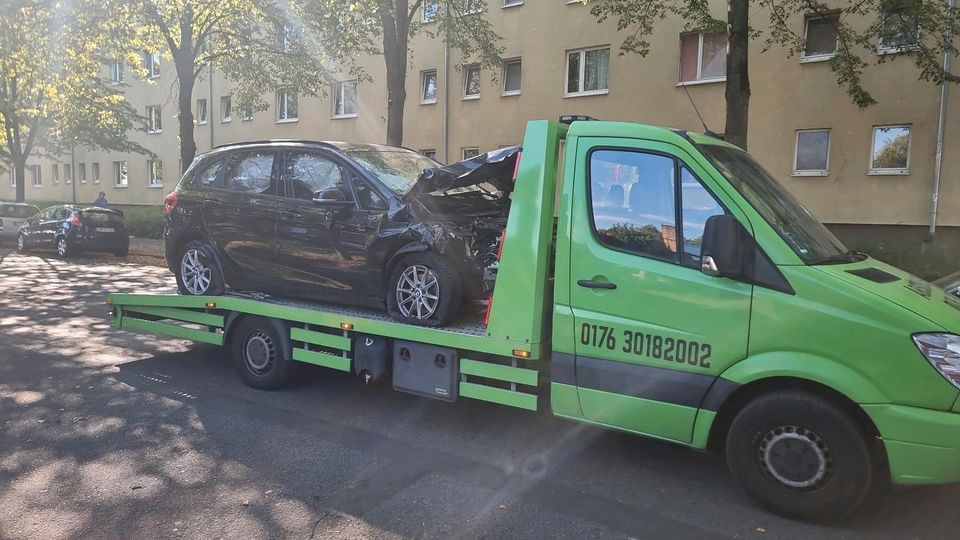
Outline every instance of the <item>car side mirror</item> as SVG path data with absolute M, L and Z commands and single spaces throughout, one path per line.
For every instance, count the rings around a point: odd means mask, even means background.
M 353 202 L 348 200 L 343 191 L 338 188 L 330 188 L 318 192 L 314 194 L 314 198 L 312 199 L 315 204 L 339 206 L 352 206 Z
M 743 275 L 745 270 L 745 258 L 743 252 L 743 241 L 746 231 L 733 215 L 713 215 L 706 220 L 701 249 L 701 271 L 707 275 L 719 277 L 737 278 Z

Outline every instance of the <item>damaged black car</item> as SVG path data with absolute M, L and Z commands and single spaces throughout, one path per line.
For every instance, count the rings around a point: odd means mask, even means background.
M 492 291 L 502 233 L 506 225 L 519 147 L 505 148 L 446 166 L 407 149 L 369 144 L 302 141 L 271 141 L 223 146 L 197 158 L 174 190 L 164 200 L 166 264 L 175 275 L 181 295 L 217 295 L 232 290 L 385 309 L 394 320 L 425 326 L 445 326 L 467 310 L 481 307 Z

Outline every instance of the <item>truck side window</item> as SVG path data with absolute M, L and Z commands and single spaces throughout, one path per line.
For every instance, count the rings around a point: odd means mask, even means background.
M 589 185 L 593 227 L 599 242 L 613 249 L 678 263 L 675 194 L 675 162 L 672 158 L 655 154 L 626 150 L 596 150 L 591 153 L 589 159 L 590 172 Z
M 682 165 L 680 178 L 681 184 L 681 209 L 683 248 L 682 253 L 682 265 L 700 269 L 700 260 L 701 244 L 706 220 L 711 216 L 724 214 L 725 210 L 713 196 L 687 168 Z

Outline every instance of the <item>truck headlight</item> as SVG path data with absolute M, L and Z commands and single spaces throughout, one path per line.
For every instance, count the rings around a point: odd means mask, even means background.
M 946 333 L 925 333 L 912 335 L 912 338 L 922 354 L 944 377 L 960 390 L 960 336 Z

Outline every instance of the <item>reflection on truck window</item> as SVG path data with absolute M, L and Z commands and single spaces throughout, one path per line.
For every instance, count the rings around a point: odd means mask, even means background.
M 261 152 L 251 152 L 240 156 L 231 166 L 225 178 L 225 189 L 239 192 L 259 194 L 264 194 L 270 192 L 271 182 L 271 177 L 274 155 L 270 150 Z
M 624 150 L 599 150 L 590 154 L 590 195 L 593 225 L 600 243 L 614 249 L 677 262 L 677 239 L 675 218 L 674 159 L 664 156 Z
M 683 240 L 683 257 L 682 264 L 695 268 L 699 268 L 701 247 L 706 220 L 713 215 L 721 215 L 725 213 L 723 208 L 690 171 L 685 167 L 681 167 L 681 212 Z

